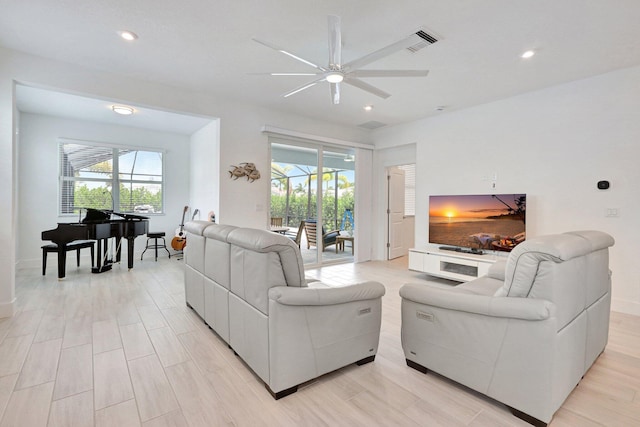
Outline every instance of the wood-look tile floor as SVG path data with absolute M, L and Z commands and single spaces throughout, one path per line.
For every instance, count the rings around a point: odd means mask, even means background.
M 332 266 L 307 271 L 307 275 L 338 284 L 378 279 L 388 290 L 383 300 L 383 320 L 379 350 L 375 362 L 360 367 L 352 365 L 308 383 L 292 395 L 275 402 L 259 380 L 184 302 L 182 261 L 164 258 L 147 261 L 137 262 L 130 272 L 122 264 L 103 274 L 90 274 L 86 266 L 77 269 L 69 264 L 66 280 L 58 281 L 53 267 L 44 278 L 38 269 L 19 270 L 16 284 L 17 312 L 13 318 L 0 319 L 0 427 L 13 426 L 351 426 L 527 426 L 511 415 L 503 406 L 435 374 L 424 375 L 406 366 L 400 342 L 400 287 L 404 282 L 425 280 L 427 276 L 409 272 L 404 258 L 392 261 Z M 555 416 L 551 426 L 640 426 L 640 318 L 613 312 L 609 346 Z

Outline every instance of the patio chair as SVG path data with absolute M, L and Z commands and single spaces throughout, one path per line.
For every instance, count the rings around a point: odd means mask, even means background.
M 312 245 L 318 247 L 317 240 L 317 221 L 314 219 L 308 219 L 304 221 L 304 226 L 307 237 L 307 247 L 309 250 Z M 325 230 L 323 226 L 321 229 L 322 233 L 321 246 L 323 252 L 327 247 L 336 244 L 336 238 L 339 234 L 341 230 L 334 230 L 327 232 Z
M 295 242 L 299 248 L 301 244 L 301 239 L 303 231 L 305 228 L 305 220 L 301 221 L 298 229 L 295 235 L 293 234 L 286 233 L 284 234 Z

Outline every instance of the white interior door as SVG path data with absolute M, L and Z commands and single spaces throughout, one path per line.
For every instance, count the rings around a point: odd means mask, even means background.
M 397 168 L 389 168 L 388 173 L 388 240 L 387 244 L 388 252 L 388 259 L 393 259 L 404 255 L 403 232 L 404 209 L 405 203 L 405 174 L 404 170 Z

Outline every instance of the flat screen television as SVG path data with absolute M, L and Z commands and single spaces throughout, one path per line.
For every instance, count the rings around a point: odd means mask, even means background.
M 457 250 L 467 248 L 469 252 L 481 253 L 485 250 L 504 251 L 509 251 L 526 239 L 526 194 L 490 194 L 488 195 L 433 195 L 429 197 L 429 243 L 443 245 L 440 249 Z

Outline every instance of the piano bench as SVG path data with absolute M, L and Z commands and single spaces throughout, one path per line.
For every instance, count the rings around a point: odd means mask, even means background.
M 91 254 L 91 264 L 93 268 L 94 262 L 94 247 L 95 241 L 89 240 L 77 240 L 73 241 L 66 245 L 66 251 L 76 250 L 77 254 L 77 266 L 80 267 L 80 250 L 84 248 L 90 248 Z M 47 253 L 52 252 L 59 252 L 58 245 L 54 243 L 49 244 L 42 246 L 43 255 L 42 264 L 42 275 L 46 275 Z
M 157 261 L 158 255 L 158 249 L 161 248 L 166 250 L 170 259 L 171 254 L 166 246 L 165 236 L 165 232 L 147 232 L 147 242 L 145 250 L 141 253 L 141 260 L 142 260 L 145 252 L 149 249 L 154 249 L 155 253 L 155 261 Z M 162 239 L 162 244 L 158 244 L 158 239 Z M 155 240 L 153 244 L 149 244 L 151 239 Z

